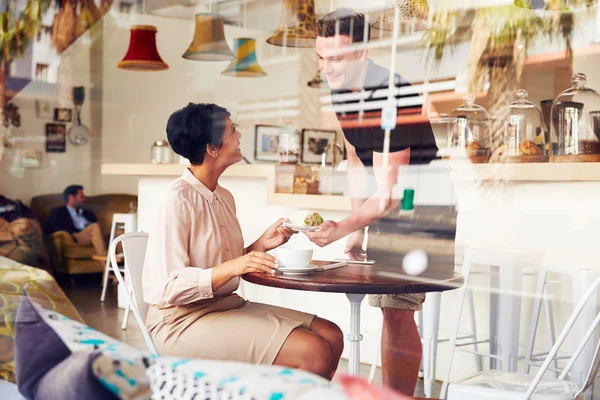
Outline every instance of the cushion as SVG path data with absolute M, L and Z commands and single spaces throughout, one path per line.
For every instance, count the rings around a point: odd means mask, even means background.
M 318 376 L 307 372 L 284 367 L 265 365 L 256 365 L 236 362 L 212 360 L 195 360 L 170 357 L 154 357 L 154 363 L 147 370 L 152 391 L 156 398 L 169 399 L 192 398 L 217 400 L 235 398 L 239 397 L 258 400 L 301 399 L 315 399 L 326 398 L 330 400 L 339 400 L 346 399 L 341 388 Z
M 55 400 L 81 400 L 83 397 L 86 400 L 99 400 L 116 399 L 117 397 L 109 391 L 92 372 L 92 363 L 103 355 L 98 352 L 87 353 L 86 351 L 72 354 L 56 365 L 40 380 L 34 393 L 34 399 Z
M 0 379 L 16 383 L 14 356 L 15 317 L 22 297 L 22 288 L 28 284 L 27 296 L 35 303 L 44 308 L 56 311 L 64 315 L 81 321 L 81 317 L 50 274 L 45 271 L 22 264 L 4 257 L 0 256 Z
M 100 355 L 90 361 L 93 374 L 108 390 L 123 399 L 150 397 L 150 387 L 145 371 L 149 363 L 149 353 L 121 342 L 78 322 L 58 313 L 42 308 L 25 298 L 21 308 L 27 310 L 28 304 L 38 314 L 40 321 L 52 330 L 52 332 L 43 332 L 49 337 L 43 340 L 59 341 L 68 349 L 69 353 L 96 353 Z M 18 368 L 24 363 L 18 362 L 17 367 L 18 380 L 21 384 L 21 374 L 24 370 Z M 23 351 L 23 355 L 27 354 Z
M 62 361 L 70 356 L 71 352 L 52 328 L 43 321 L 29 299 L 26 295 L 21 302 L 15 323 L 16 331 L 14 356 L 16 367 L 19 390 L 27 399 L 35 398 L 34 394 L 41 378 Z M 33 343 L 38 344 L 33 347 Z

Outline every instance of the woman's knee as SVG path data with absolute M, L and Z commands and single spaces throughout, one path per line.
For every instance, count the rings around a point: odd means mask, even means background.
M 325 339 L 313 334 L 313 338 L 308 345 L 303 356 L 306 365 L 304 369 L 308 370 L 310 372 L 326 377 L 328 376 L 330 372 L 332 359 L 334 356 L 332 353 L 332 349 L 329 342 Z
M 327 340 L 317 334 L 302 328 L 296 328 L 288 337 L 275 361 L 275 364 L 289 366 L 301 369 L 326 377 L 329 373 L 332 357 L 332 350 L 330 345 Z
M 310 329 L 328 341 L 331 346 L 334 347 L 333 351 L 339 352 L 340 356 L 343 350 L 344 346 L 344 336 L 342 330 L 334 323 L 328 320 L 323 319 L 316 316 Z

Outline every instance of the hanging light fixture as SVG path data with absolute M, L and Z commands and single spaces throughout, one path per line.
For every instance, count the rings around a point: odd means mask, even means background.
M 308 86 L 312 88 L 325 88 L 329 87 L 327 82 L 326 79 L 324 79 L 322 74 L 320 70 L 318 68 L 315 74 L 311 80 L 307 83 Z
M 148 25 L 138 25 L 130 27 L 130 40 L 129 47 L 125 56 L 122 60 L 118 62 L 117 67 L 125 70 L 142 71 L 159 71 L 168 69 L 168 65 L 161 59 L 156 46 L 156 35 L 157 31 L 156 27 Z
M 236 77 L 260 77 L 267 75 L 259 65 L 257 61 L 255 47 L 256 39 L 248 38 L 236 38 L 234 41 L 234 50 L 236 57 L 222 73 L 224 75 Z
M 317 36 L 314 0 L 283 0 L 282 9 L 282 13 L 280 21 L 280 28 L 273 33 L 267 40 L 267 43 L 278 46 L 295 47 L 314 47 Z
M 400 21 L 399 30 L 400 34 L 422 31 L 426 29 L 429 10 L 427 0 L 396 0 L 393 6 L 385 11 L 381 17 L 373 24 L 373 28 L 385 31 L 393 31 L 394 12 L 396 8 L 400 14 Z
M 203 61 L 228 61 L 236 58 L 226 42 L 224 31 L 224 17 L 218 14 L 208 13 L 196 14 L 195 34 L 189 47 L 182 57 L 190 60 Z

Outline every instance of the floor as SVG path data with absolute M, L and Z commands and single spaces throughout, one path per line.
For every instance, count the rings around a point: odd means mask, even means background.
M 112 283 L 108 288 L 105 303 L 100 302 L 102 275 L 77 276 L 73 281 L 67 280 L 63 281 L 59 280 L 61 286 L 84 320 L 89 326 L 110 336 L 140 348 L 146 348 L 143 336 L 135 321 L 134 314 L 130 314 L 126 331 L 121 329 L 124 310 L 117 308 L 117 286 Z M 424 397 L 423 388 L 423 381 L 419 379 L 415 393 L 415 397 Z M 368 377 L 371 365 L 361 364 L 361 376 Z M 436 382 L 434 389 L 434 398 L 438 397 L 441 386 L 441 382 Z M 344 372 L 347 368 L 347 360 L 341 359 L 339 370 Z M 381 384 L 381 371 L 378 367 L 374 381 Z

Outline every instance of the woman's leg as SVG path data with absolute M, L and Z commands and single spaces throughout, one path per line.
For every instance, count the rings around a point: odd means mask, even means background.
M 344 340 L 343 333 L 337 325 L 330 321 L 315 316 L 309 330 L 319 335 L 329 343 L 331 350 L 331 362 L 329 379 L 333 379 L 339 363 L 340 358 L 344 348 Z
M 306 371 L 317 374 L 328 379 L 331 372 L 332 352 L 330 345 L 324 338 L 313 332 L 303 328 L 296 328 L 290 334 L 283 345 L 274 361 L 274 365 L 279 365 L 306 370 Z

